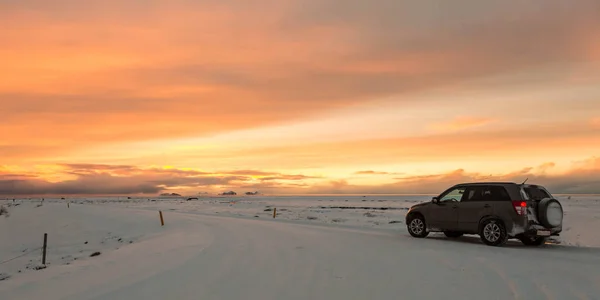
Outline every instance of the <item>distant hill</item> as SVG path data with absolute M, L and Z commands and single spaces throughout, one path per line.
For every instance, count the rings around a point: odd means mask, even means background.
M 181 197 L 181 195 L 176 193 L 164 193 L 159 195 L 162 197 Z

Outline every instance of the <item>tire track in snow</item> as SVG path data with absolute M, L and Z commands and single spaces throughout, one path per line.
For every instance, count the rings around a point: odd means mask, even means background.
M 534 282 L 537 289 L 539 291 L 545 296 L 546 300 L 558 300 L 548 288 L 546 284 L 534 278 L 533 281 Z
M 572 295 L 573 295 L 578 298 L 576 299 L 583 300 L 591 300 L 588 296 L 582 293 L 581 292 L 574 289 L 572 288 L 574 287 L 570 287 L 569 290 L 570 290 Z
M 512 295 L 514 300 L 522 299 L 522 298 L 514 281 L 510 279 L 502 269 L 495 264 L 481 257 L 477 257 L 477 261 L 479 262 L 500 277 L 507 286 Z

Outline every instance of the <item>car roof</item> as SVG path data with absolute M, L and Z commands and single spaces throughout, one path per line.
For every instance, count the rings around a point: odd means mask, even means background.
M 515 185 L 518 183 L 512 182 L 472 182 L 470 183 L 463 183 L 455 185 L 457 186 L 461 186 L 478 185 Z

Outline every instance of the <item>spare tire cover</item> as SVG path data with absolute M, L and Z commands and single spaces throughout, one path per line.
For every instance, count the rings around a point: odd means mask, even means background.
M 558 200 L 549 198 L 544 198 L 546 199 L 542 199 L 538 205 L 538 218 L 541 224 L 549 228 L 553 228 L 558 227 L 562 225 L 563 217 L 563 211 L 562 206 Z

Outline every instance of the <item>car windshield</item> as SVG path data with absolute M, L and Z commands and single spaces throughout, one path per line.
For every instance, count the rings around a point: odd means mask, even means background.
M 442 197 L 441 196 L 440 202 L 451 201 L 460 201 L 466 189 L 465 187 L 458 187 L 460 188 L 456 188 L 450 191 Z

